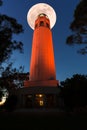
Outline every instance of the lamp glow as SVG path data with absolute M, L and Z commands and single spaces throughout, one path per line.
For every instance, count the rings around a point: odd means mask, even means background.
M 6 101 L 6 97 L 2 97 L 2 100 L 0 102 L 0 106 L 4 104 Z

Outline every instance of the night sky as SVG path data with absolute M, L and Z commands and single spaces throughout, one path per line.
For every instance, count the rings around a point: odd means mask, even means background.
M 24 52 L 23 54 L 19 54 L 21 53 L 15 51 L 12 56 L 11 59 L 14 63 L 14 67 L 24 66 L 24 72 L 29 72 L 30 64 L 31 49 L 32 41 L 33 31 L 29 26 L 27 22 L 27 13 L 30 8 L 35 4 L 40 3 L 46 3 L 50 5 L 54 8 L 55 11 L 57 16 L 57 20 L 55 25 L 52 29 L 53 38 L 54 50 L 55 59 L 56 67 L 56 72 L 57 80 L 62 81 L 66 79 L 67 78 L 72 77 L 72 75 L 77 73 L 80 74 L 87 74 L 87 55 L 82 55 L 77 53 L 76 51 L 80 48 L 82 48 L 82 46 L 78 45 L 70 46 L 66 45 L 66 38 L 72 33 L 69 27 L 70 24 L 73 20 L 74 9 L 75 9 L 80 0 L 4 0 L 3 6 L 1 7 L 0 8 L 0 13 L 4 14 L 8 14 L 7 15 L 17 19 L 18 22 L 23 25 L 24 31 L 24 33 L 18 35 L 14 35 L 13 39 L 20 41 L 22 41 L 24 45 Z

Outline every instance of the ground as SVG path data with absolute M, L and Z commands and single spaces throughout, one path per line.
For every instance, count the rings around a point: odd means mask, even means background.
M 19 129 L 28 130 L 26 129 L 33 130 L 50 130 L 48 129 L 57 130 L 62 130 L 66 129 L 68 130 L 72 130 L 77 129 L 75 130 L 84 129 L 82 130 L 87 129 L 87 113 L 81 112 L 83 113 L 72 113 L 66 112 L 55 110 L 38 110 L 34 109 L 36 110 L 24 110 L 13 112 L 7 112 L 3 113 L 5 112 L 0 113 L 0 130 L 1 128 L 3 129 L 10 130 L 14 129 L 19 130 Z

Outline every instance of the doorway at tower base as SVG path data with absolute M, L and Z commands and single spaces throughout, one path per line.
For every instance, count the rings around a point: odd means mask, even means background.
M 59 85 L 59 81 L 57 80 L 45 80 L 43 81 L 24 81 L 24 87 L 33 87 L 37 86 L 44 87 L 52 87 L 50 86 L 54 87 L 58 87 Z

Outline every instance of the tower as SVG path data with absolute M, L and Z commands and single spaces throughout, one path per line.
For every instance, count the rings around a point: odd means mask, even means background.
M 56 20 L 56 14 L 54 10 L 50 5 L 43 3 L 38 3 L 30 8 L 27 15 L 27 20 L 30 27 L 34 30 L 33 34 L 32 47 L 31 57 L 30 66 L 30 72 L 29 81 L 25 81 L 24 84 L 25 87 L 38 86 L 42 86 L 46 87 L 50 86 L 54 87 L 58 86 L 59 83 L 58 82 L 56 79 L 56 71 L 55 67 L 54 52 L 52 36 L 52 34 L 51 30 L 55 24 Z
M 17 94 L 18 99 L 18 103 L 17 107 L 20 108 L 51 108 L 58 107 L 60 101 L 59 97 L 60 89 L 58 80 L 56 80 L 56 73 L 54 55 L 54 50 L 53 45 L 52 34 L 51 30 L 55 24 L 56 20 L 56 14 L 53 8 L 47 4 L 43 3 L 38 3 L 30 8 L 28 13 L 27 16 L 27 20 L 30 27 L 34 30 L 33 34 L 32 45 L 31 57 L 30 66 L 30 75 L 29 80 L 26 80 L 25 79 L 23 88 L 21 88 L 15 91 L 16 96 Z

